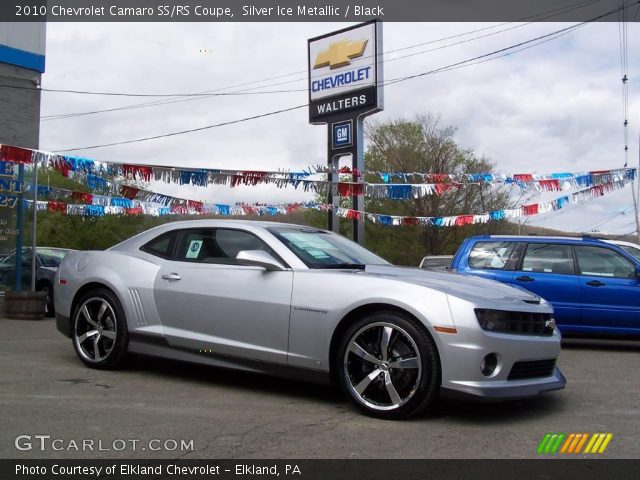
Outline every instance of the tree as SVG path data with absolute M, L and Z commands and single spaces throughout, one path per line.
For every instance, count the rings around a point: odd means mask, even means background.
M 423 115 L 411 120 L 401 119 L 383 122 L 369 121 L 366 126 L 366 136 L 369 145 L 365 155 L 366 171 L 389 172 L 407 172 L 459 174 L 464 173 L 490 173 L 494 166 L 484 158 L 477 158 L 472 150 L 461 147 L 454 138 L 455 131 L 454 127 L 440 127 L 438 117 Z M 429 254 L 453 253 L 464 237 L 478 233 L 491 233 L 499 231 L 500 222 L 461 227 L 409 226 L 398 228 L 367 224 L 366 242 L 368 247 L 394 263 L 417 266 L 423 256 Z M 484 184 L 455 187 L 440 195 L 428 195 L 420 199 L 398 200 L 367 198 L 365 202 L 367 212 L 416 217 L 432 217 L 449 216 L 472 213 L 482 213 L 505 208 L 508 204 L 508 195 L 503 189 Z M 381 183 L 377 175 L 367 175 L 365 181 L 373 183 Z M 417 176 L 411 182 L 418 183 L 424 181 Z

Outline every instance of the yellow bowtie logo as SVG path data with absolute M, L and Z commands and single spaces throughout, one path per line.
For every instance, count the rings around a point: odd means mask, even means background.
M 314 69 L 328 66 L 332 69 L 348 65 L 350 64 L 350 60 L 356 58 L 361 57 L 364 53 L 368 40 L 361 40 L 353 42 L 349 40 L 344 40 L 330 44 L 328 49 L 318 53 L 314 64 Z

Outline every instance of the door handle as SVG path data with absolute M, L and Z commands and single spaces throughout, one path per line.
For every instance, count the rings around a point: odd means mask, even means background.
M 176 273 L 168 273 L 170 274 L 165 274 L 161 276 L 161 278 L 170 281 L 177 281 L 181 279 L 180 275 Z
M 526 282 L 530 282 L 535 280 L 535 279 L 529 276 L 521 276 L 516 278 L 517 281 Z
M 586 285 L 594 287 L 599 287 L 607 285 L 603 282 L 597 280 L 593 280 L 586 283 Z

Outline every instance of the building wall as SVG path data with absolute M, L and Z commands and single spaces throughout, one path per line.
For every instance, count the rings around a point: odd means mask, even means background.
M 45 68 L 46 23 L 0 23 L 0 143 L 35 149 L 39 149 L 39 136 L 41 92 L 37 88 L 41 83 L 41 76 Z M 0 253 L 9 253 L 15 248 L 18 235 L 17 208 L 0 207 Z M 0 283 L 14 284 L 14 277 L 10 274 L 8 278 L 0 278 Z M 3 192 L 0 194 L 9 195 L 16 192 Z M 27 271 L 23 279 L 27 279 Z M 4 285 L 0 285 L 1 291 Z
M 45 22 L 7 23 L 3 21 L 0 25 L 0 143 L 35 149 L 39 148 L 39 140 L 40 108 L 41 92 L 35 89 L 41 85 L 41 76 L 45 69 L 46 27 Z
M 39 148 L 40 104 L 41 91 L 34 89 L 42 81 L 40 72 L 0 62 L 0 143 L 35 149 Z

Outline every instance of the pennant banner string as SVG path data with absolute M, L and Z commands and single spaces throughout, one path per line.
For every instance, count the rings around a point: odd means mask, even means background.
M 77 204 L 69 204 L 57 201 L 36 202 L 36 208 L 70 215 L 101 216 L 113 214 L 118 215 L 138 215 L 145 214 L 157 216 L 164 215 L 200 215 L 207 214 L 228 216 L 233 215 L 271 215 L 286 214 L 301 208 L 310 208 L 326 211 L 336 208 L 339 216 L 349 219 L 359 219 L 363 217 L 373 223 L 391 226 L 425 225 L 437 227 L 448 227 L 469 225 L 542 214 L 562 209 L 569 205 L 580 204 L 626 186 L 628 179 L 622 179 L 603 184 L 591 186 L 569 195 L 559 197 L 549 202 L 535 203 L 509 209 L 497 210 L 479 214 L 471 214 L 435 217 L 415 217 L 386 215 L 350 209 L 324 204 L 316 204 L 312 202 L 274 206 L 205 204 L 197 205 L 189 203 L 170 207 L 159 207 L 145 202 L 127 203 L 111 202 L 107 204 L 95 203 L 95 196 L 91 205 Z M 32 206 L 33 200 L 24 200 L 27 206 Z M 82 192 L 72 192 L 82 195 L 90 195 Z M 87 200 L 86 196 L 80 200 Z
M 350 174 L 357 178 L 362 176 L 361 172 L 344 167 L 338 170 L 331 170 L 318 166 L 295 172 L 285 170 L 269 171 L 187 168 L 97 161 L 81 157 L 59 155 L 52 153 L 27 149 L 6 145 L 0 145 L 0 160 L 4 161 L 30 164 L 35 162 L 58 171 L 67 177 L 72 172 L 149 182 L 154 181 L 200 186 L 217 185 L 228 185 L 232 187 L 243 185 L 274 184 L 280 188 L 291 186 L 297 189 L 300 185 L 306 191 L 316 191 L 322 186 L 341 196 L 364 195 L 374 198 L 404 199 L 424 197 L 430 195 L 441 195 L 451 190 L 469 185 L 514 185 L 524 189 L 530 188 L 539 191 L 560 191 L 607 183 L 625 177 L 633 180 L 636 176 L 636 169 L 603 170 L 577 173 L 523 174 L 508 175 L 484 173 L 438 174 L 412 172 L 414 173 L 363 172 L 381 177 L 382 183 L 332 181 L 312 177 L 327 173 Z M 410 182 L 420 178 L 421 183 Z M 399 179 L 406 183 L 393 183 Z

